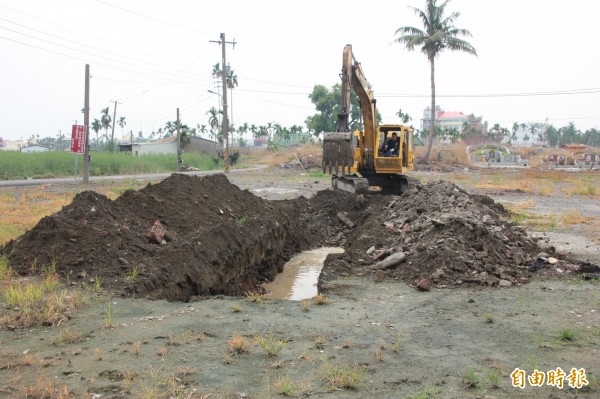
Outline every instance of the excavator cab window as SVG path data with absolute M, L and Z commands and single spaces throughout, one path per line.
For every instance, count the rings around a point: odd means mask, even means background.
M 401 140 L 397 131 L 386 131 L 380 133 L 380 142 L 382 142 L 379 148 L 380 148 L 379 155 L 386 157 L 399 157 L 400 143 Z

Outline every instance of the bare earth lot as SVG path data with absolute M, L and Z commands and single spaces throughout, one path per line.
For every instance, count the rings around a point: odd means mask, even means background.
M 534 276 L 529 283 L 510 287 L 433 289 L 426 293 L 391 278 L 376 283 L 373 272 L 362 276 L 349 275 L 329 281 L 328 304 L 306 303 L 250 297 L 213 297 L 185 303 L 114 297 L 89 288 L 89 305 L 77 310 L 68 321 L 59 326 L 0 330 L 0 397 L 265 398 L 281 397 L 283 393 L 293 397 L 384 398 L 600 398 L 600 286 L 597 280 L 584 280 L 577 276 Z M 546 245 L 555 245 L 558 259 L 564 254 L 600 265 L 599 243 L 594 223 L 600 220 L 600 206 L 595 198 L 539 195 L 532 191 L 477 188 L 477 183 L 490 178 L 489 172 L 469 172 L 468 179 L 461 175 L 456 184 L 470 192 L 486 194 L 509 207 L 526 208 L 524 212 L 548 220 L 575 216 L 575 210 L 585 215 L 591 223 L 541 224 L 544 228 L 534 234 L 543 237 Z M 327 179 L 294 171 L 264 171 L 229 175 L 230 181 L 265 199 L 285 199 L 310 195 L 329 186 Z M 572 368 L 585 369 L 588 384 L 578 390 L 569 388 L 567 379 L 562 389 L 552 386 L 513 388 L 510 374 L 518 367 L 529 375 L 536 370 L 548 372 L 560 367 L 568 375 Z M 269 357 L 257 342 L 257 335 L 282 345 L 279 353 Z M 245 336 L 248 347 L 239 353 L 229 345 L 232 337 Z M 453 179 L 452 175 L 420 173 L 421 180 Z

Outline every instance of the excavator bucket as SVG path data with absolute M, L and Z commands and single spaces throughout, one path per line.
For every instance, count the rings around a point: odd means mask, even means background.
M 340 168 L 342 174 L 350 174 L 351 169 L 354 164 L 354 152 L 352 146 L 352 132 L 328 132 L 324 133 L 323 150 L 323 157 L 322 161 L 323 173 L 331 174 L 340 172 Z

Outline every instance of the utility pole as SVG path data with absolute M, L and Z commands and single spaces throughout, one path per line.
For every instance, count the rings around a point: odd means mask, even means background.
M 179 108 L 177 108 L 176 130 L 177 134 L 177 172 L 181 172 L 182 161 L 181 156 L 181 144 L 180 127 Z
M 115 124 L 117 105 L 118 103 L 116 99 L 114 102 L 114 110 L 112 123 L 111 142 L 111 152 L 114 152 L 114 134 Z
M 234 49 L 236 44 L 235 39 L 231 42 L 227 42 L 225 39 L 225 34 L 221 32 L 219 41 L 209 41 L 209 42 L 221 44 L 222 48 L 222 81 L 223 93 L 226 94 L 222 96 L 223 100 L 223 121 L 222 125 L 224 145 L 224 173 L 228 173 L 229 171 L 228 139 L 228 121 L 227 108 L 226 81 L 227 77 L 226 70 L 226 44 L 232 44 Z
M 89 165 L 90 159 L 89 136 L 89 105 L 90 83 L 90 71 L 89 64 L 85 64 L 85 82 L 84 105 L 84 125 L 86 126 L 85 141 L 84 151 L 83 172 L 83 182 L 86 186 L 89 182 Z

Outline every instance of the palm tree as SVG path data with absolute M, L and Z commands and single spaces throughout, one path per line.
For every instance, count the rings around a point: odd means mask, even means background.
M 112 142 L 110 146 L 107 144 L 109 143 L 108 136 L 108 130 L 111 126 L 112 119 L 110 115 L 109 114 L 109 107 L 108 107 L 101 109 L 101 124 L 103 129 L 105 129 L 105 136 L 107 145 L 112 152 Z
M 197 127 L 198 125 L 198 131 L 199 131 L 201 135 L 203 135 L 207 133 L 206 125 L 202 125 L 198 124 Z
M 173 136 L 177 128 L 176 121 L 167 121 L 165 125 L 165 130 L 166 132 L 164 136 L 165 138 Z
M 402 112 L 402 111 L 400 108 L 399 110 L 396 114 L 402 121 L 405 124 L 411 121 L 412 119 L 409 114 Z
M 98 145 L 99 139 L 98 140 L 98 135 L 99 131 L 102 127 L 101 121 L 95 118 L 91 125 L 92 130 L 96 133 L 96 145 Z
M 445 50 L 462 51 L 470 54 L 477 55 L 475 48 L 467 42 L 459 38 L 459 36 L 472 36 L 468 30 L 456 28 L 454 23 L 461 13 L 452 12 L 449 16 L 445 16 L 445 10 L 449 0 L 438 5 L 436 0 L 426 0 L 426 9 L 424 10 L 412 7 L 415 13 L 422 20 L 425 30 L 412 27 L 403 27 L 396 29 L 395 35 L 402 35 L 393 41 L 402 44 L 409 50 L 414 50 L 415 46 L 420 46 L 422 51 L 427 57 L 430 67 L 431 91 L 431 122 L 427 149 L 422 161 L 427 162 L 431 152 L 435 131 L 435 119 L 436 115 L 435 98 L 435 58 Z
M 219 112 L 215 107 L 211 107 L 206 113 L 209 117 L 208 121 L 208 125 L 210 126 L 211 133 L 211 137 L 218 137 L 219 125 Z
M 231 123 L 233 123 L 233 88 L 238 86 L 238 82 L 237 77 L 233 69 L 232 69 L 228 66 L 226 70 L 226 85 L 229 90 L 230 88 L 230 105 L 231 119 Z
M 123 129 L 126 124 L 127 124 L 125 120 L 126 118 L 123 116 L 122 116 L 118 119 L 117 124 L 121 127 L 122 131 L 122 136 L 123 134 Z

